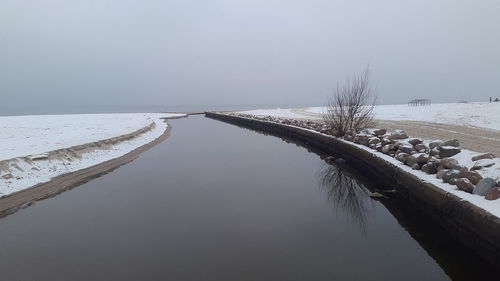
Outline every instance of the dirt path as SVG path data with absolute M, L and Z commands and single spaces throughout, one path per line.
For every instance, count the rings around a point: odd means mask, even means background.
M 479 152 L 490 152 L 494 154 L 498 157 L 500 156 L 500 131 L 496 131 L 482 128 L 454 125 L 433 123 L 417 121 L 399 121 L 377 120 L 377 126 L 381 128 L 385 128 L 389 130 L 401 129 L 406 131 L 409 136 L 427 139 L 437 139 L 446 140 L 455 138 L 459 140 L 462 148 Z

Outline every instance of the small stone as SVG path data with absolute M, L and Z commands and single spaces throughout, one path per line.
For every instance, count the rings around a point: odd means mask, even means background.
M 403 145 L 399 146 L 399 150 L 405 153 L 409 153 L 408 154 L 412 152 L 413 150 L 414 152 L 414 147 L 412 145 L 406 144 L 407 145 Z
M 495 165 L 495 161 L 491 159 L 480 159 L 482 160 L 478 160 L 470 170 L 472 171 L 490 167 L 494 165 Z
M 439 156 L 439 150 L 436 148 L 434 148 L 430 150 L 430 154 L 433 156 Z
M 472 161 L 477 161 L 483 159 L 493 159 L 496 157 L 491 153 L 485 153 L 483 154 L 477 155 L 471 158 Z
M 368 144 L 377 144 L 381 142 L 381 140 L 377 137 L 370 137 L 368 140 Z
M 459 141 L 457 139 L 454 139 L 450 140 L 444 142 L 439 146 L 448 146 L 459 147 Z
M 408 137 L 408 136 L 405 131 L 401 130 L 395 130 L 387 137 L 390 139 L 394 139 L 392 140 L 399 139 L 407 139 Z
M 422 144 L 423 140 L 418 138 L 412 138 L 408 140 L 408 143 L 412 144 L 414 146 L 418 144 Z
M 429 147 L 431 150 L 435 148 L 437 148 L 437 147 L 442 145 L 443 141 L 439 140 L 433 140 L 435 141 L 431 141 L 429 144 Z
M 387 144 L 382 147 L 382 152 L 385 154 L 387 154 L 394 149 L 394 145 L 392 144 Z
M 408 156 L 410 155 L 406 153 L 399 153 L 396 155 L 396 159 L 401 162 L 406 164 Z
M 451 157 L 461 152 L 460 148 L 459 148 L 452 146 L 439 146 L 438 148 L 439 152 L 439 156 L 440 158 Z
M 417 151 L 423 150 L 427 151 L 428 149 L 428 147 L 424 144 L 417 144 L 416 143 L 415 148 Z
M 483 178 L 481 175 L 476 172 L 472 171 L 465 170 L 461 170 L 459 174 L 459 177 L 462 178 L 467 178 L 472 184 L 477 185 Z
M 454 166 L 458 165 L 458 161 L 456 159 L 452 158 L 445 158 L 441 160 L 441 165 L 446 169 L 453 169 Z
M 410 167 L 414 170 L 420 170 L 421 168 L 419 164 L 417 163 L 414 164 Z
M 485 198 L 485 199 L 490 200 L 495 200 L 499 198 L 500 198 L 500 188 L 498 188 L 496 187 L 491 189 L 486 193 Z
M 379 136 L 386 134 L 387 130 L 385 129 L 374 129 L 373 132 L 374 135 Z
M 496 183 L 497 182 L 493 179 L 489 177 L 482 179 L 475 187 L 473 191 L 473 194 L 475 194 L 483 196 L 491 189 L 495 187 Z
M 472 193 L 474 189 L 474 184 L 473 184 L 466 178 L 459 178 L 457 179 L 455 184 L 458 188 L 459 189 L 469 193 Z
M 442 170 L 438 170 L 438 172 L 436 174 L 436 178 L 438 179 L 442 179 L 443 175 L 449 170 L 443 169 Z
M 458 178 L 451 178 L 448 183 L 451 185 L 456 185 L 456 184 L 458 180 Z
M 452 178 L 458 178 L 459 172 L 461 171 L 455 170 L 448 170 L 442 175 L 442 179 L 444 183 L 448 183 Z
M 435 165 L 432 163 L 427 163 L 429 164 L 424 164 L 421 168 L 421 170 L 427 173 L 428 174 L 435 174 L 437 173 L 437 169 L 436 165 Z

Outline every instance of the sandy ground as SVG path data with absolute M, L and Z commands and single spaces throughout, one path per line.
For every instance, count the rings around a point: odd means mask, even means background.
M 153 147 L 168 138 L 171 128 L 170 124 L 164 133 L 157 139 L 122 156 L 85 169 L 55 177 L 49 182 L 36 185 L 30 188 L 13 193 L 6 197 L 0 199 L 0 218 L 15 212 L 20 209 L 31 205 L 37 201 L 52 197 L 64 191 L 71 189 L 92 179 L 108 173 L 119 167 L 132 161 L 138 157 L 143 152 Z
M 490 152 L 499 158 L 500 154 L 500 131 L 491 130 L 482 128 L 443 124 L 414 121 L 395 121 L 377 120 L 377 126 L 381 128 L 385 128 L 389 130 L 401 129 L 406 131 L 409 136 L 427 139 L 437 139 L 446 140 L 455 138 L 459 140 L 462 148 L 479 152 Z

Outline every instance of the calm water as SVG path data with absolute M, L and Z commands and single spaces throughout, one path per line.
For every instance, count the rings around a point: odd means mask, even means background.
M 263 135 L 199 116 L 170 121 L 174 128 L 169 139 L 143 154 L 133 162 L 77 188 L 36 204 L 0 220 L 0 274 L 3 280 L 326 280 L 431 280 L 468 279 L 482 269 L 449 257 L 442 261 L 449 251 L 434 239 L 435 231 L 420 232 L 415 230 L 426 224 L 411 214 L 370 199 L 358 179 L 322 161 L 318 155 L 274 137 Z

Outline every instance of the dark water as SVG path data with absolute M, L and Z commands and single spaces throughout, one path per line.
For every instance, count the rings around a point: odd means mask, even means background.
M 45 200 L 0 220 L 0 275 L 2 280 L 430 280 L 469 279 L 479 268 L 467 269 L 451 257 L 444 264 L 440 259 L 447 250 L 428 242 L 433 232 L 407 232 L 418 222 L 408 222 L 408 213 L 392 213 L 381 202 L 370 199 L 360 183 L 338 168 L 326 164 L 315 154 L 274 137 L 267 136 L 199 116 L 170 121 L 174 128 L 169 139 L 143 154 L 136 160 L 108 174 L 51 199 Z

